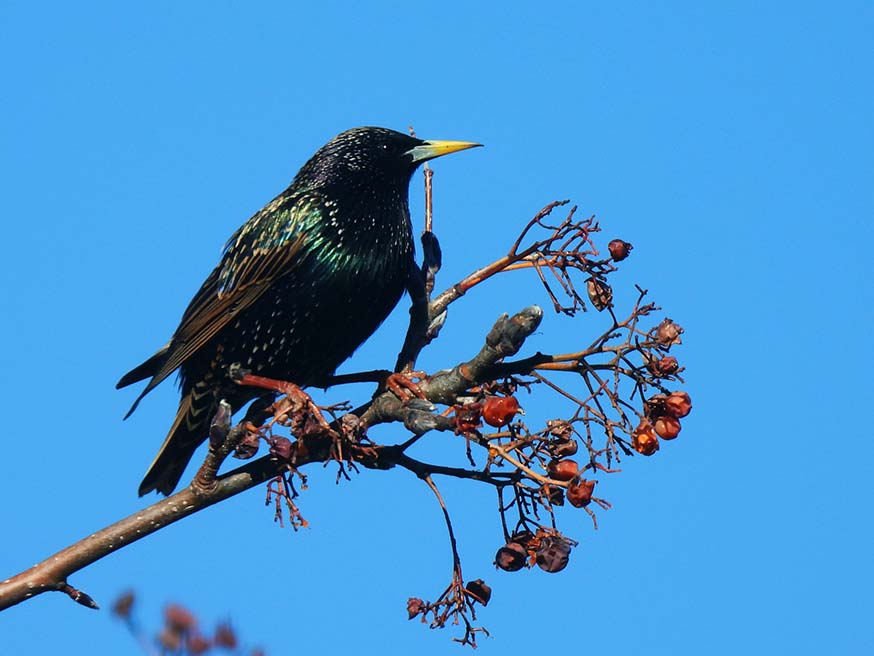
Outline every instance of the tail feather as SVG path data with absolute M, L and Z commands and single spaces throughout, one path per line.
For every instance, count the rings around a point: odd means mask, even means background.
M 151 378 L 151 380 L 136 399 L 124 417 L 125 420 L 131 416 L 144 396 L 147 394 L 162 381 L 164 377 L 156 378 L 168 354 L 171 342 L 168 342 L 164 347 L 144 362 L 127 373 L 120 379 L 116 385 L 116 389 L 120 389 L 145 379 Z
M 208 433 L 210 420 L 214 411 L 211 407 L 212 403 L 212 394 L 205 392 L 198 394 L 193 390 L 182 397 L 176 417 L 164 442 L 139 487 L 139 495 L 143 496 L 153 491 L 157 491 L 166 496 L 170 495 L 178 484 L 188 464 L 197 448 L 205 439 Z

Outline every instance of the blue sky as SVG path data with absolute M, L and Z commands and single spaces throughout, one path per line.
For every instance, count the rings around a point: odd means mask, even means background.
M 490 563 L 501 541 L 491 491 L 445 481 L 442 488 L 455 520 L 467 577 L 485 577 L 495 593 L 480 618 L 494 636 L 480 644 L 484 653 L 584 650 L 598 654 L 871 653 L 874 641 L 870 620 L 872 461 L 868 454 L 872 350 L 871 224 L 874 207 L 872 5 L 866 2 L 604 3 L 494 4 L 464 3 L 227 3 L 28 3 L 8 0 L 0 5 L 5 98 L 0 107 L 3 236 L 0 371 L 7 449 L 0 465 L 3 536 L 0 546 L 0 576 L 13 573 L 143 505 L 135 489 L 175 413 L 176 390 L 166 382 L 125 424 L 120 421 L 136 392 L 113 390 L 117 378 L 163 343 L 233 230 L 281 189 L 313 151 L 337 132 L 356 125 L 415 126 L 421 137 L 482 141 L 487 147 L 436 163 L 436 220 L 446 259 L 438 288 L 501 254 L 525 220 L 550 200 L 571 198 L 636 249 L 613 281 L 618 288 L 641 284 L 688 332 L 678 353 L 696 406 L 679 439 L 650 459 L 627 459 L 620 475 L 602 479 L 598 492 L 614 503 L 595 534 L 583 513 L 562 514 L 564 529 L 582 542 L 565 573 L 496 573 Z M 448 581 L 450 560 L 440 513 L 424 485 L 405 472 L 370 473 L 335 487 L 332 471 L 315 469 L 300 505 L 312 528 L 296 534 L 275 527 L 257 489 L 158 533 L 78 574 L 71 580 L 107 605 L 125 587 L 137 589 L 142 622 L 157 624 L 161 605 L 172 600 L 190 606 L 207 624 L 230 616 L 245 640 L 278 654 L 318 650 L 426 654 L 456 653 L 448 631 L 432 632 L 404 618 L 407 596 L 435 597 Z M 0 614 L 0 641 L 8 654 L 136 653 L 136 646 L 107 612 L 90 613 L 58 595 L 45 596 Z M 531 276 L 518 275 L 454 306 L 447 331 L 421 363 L 437 369 L 475 348 L 497 314 L 547 300 Z M 407 317 L 402 307 L 345 367 L 348 372 L 392 363 Z M 593 313 L 572 321 L 549 314 L 527 351 L 577 343 L 601 325 Z M 421 227 L 419 183 L 413 185 L 414 222 Z

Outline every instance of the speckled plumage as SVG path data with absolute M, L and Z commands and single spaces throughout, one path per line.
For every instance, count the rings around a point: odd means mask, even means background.
M 357 128 L 338 135 L 315 154 L 296 175 L 290 186 L 251 218 L 228 241 L 223 256 L 191 302 L 169 344 L 119 381 L 118 387 L 151 378 L 129 413 L 134 410 L 142 397 L 178 368 L 182 398 L 175 422 L 140 487 L 140 495 L 156 490 L 168 495 L 176 486 L 195 449 L 204 441 L 219 400 L 226 399 L 235 409 L 265 392 L 236 385 L 227 378 L 227 366 L 237 362 L 257 375 L 292 381 L 303 387 L 324 380 L 376 330 L 400 299 L 414 266 L 414 246 L 408 207 L 408 187 L 412 173 L 422 161 L 472 145 L 454 145 L 437 152 L 432 144 L 457 144 L 461 142 L 427 142 L 381 128 Z

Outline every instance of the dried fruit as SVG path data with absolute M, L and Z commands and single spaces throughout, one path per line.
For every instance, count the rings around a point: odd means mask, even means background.
M 130 618 L 132 609 L 135 599 L 134 594 L 129 591 L 122 594 L 113 604 L 111 609 L 112 613 L 122 619 L 126 619 Z
M 484 606 L 486 606 L 490 599 L 492 592 L 491 588 L 481 579 L 476 579 L 476 580 L 468 582 L 465 587 L 466 591 Z
M 186 641 L 188 652 L 194 656 L 198 656 L 206 652 L 210 649 L 211 645 L 210 641 L 202 635 L 198 633 L 195 633 L 188 636 Z
M 524 546 L 517 542 L 511 541 L 498 550 L 494 561 L 496 566 L 504 571 L 513 572 L 520 570 L 525 566 L 528 554 Z
M 258 433 L 254 431 L 247 431 L 245 435 L 240 441 L 235 448 L 234 457 L 243 460 L 252 458 L 256 454 L 259 449 L 260 443 L 260 437 Z
M 611 287 L 607 283 L 591 277 L 587 282 L 587 293 L 592 304 L 598 311 L 602 311 L 608 307 L 612 306 L 612 301 L 613 295 Z
M 576 454 L 578 450 L 578 443 L 572 439 L 561 439 L 550 442 L 547 447 L 550 453 L 556 458 L 571 456 Z
M 185 608 L 179 605 L 171 604 L 166 607 L 164 611 L 165 623 L 170 630 L 178 633 L 182 633 L 196 628 L 197 623 L 193 614 Z
M 677 360 L 674 356 L 666 356 L 662 358 L 649 360 L 648 366 L 649 370 L 656 376 L 663 377 L 673 375 L 679 371 L 679 364 Z
M 165 626 L 160 632 L 158 636 L 158 644 L 166 650 L 170 652 L 176 652 L 182 647 L 182 634 L 170 628 Z
M 691 411 L 692 407 L 690 395 L 683 391 L 675 391 L 668 396 L 664 403 L 666 413 L 678 418 L 686 417 Z
M 660 323 L 655 332 L 655 338 L 662 346 L 669 347 L 675 344 L 682 344 L 680 336 L 684 331 L 682 327 L 675 323 L 671 319 L 667 318 Z
M 421 613 L 425 612 L 426 606 L 423 600 L 419 598 L 412 598 L 412 597 L 408 599 L 407 609 L 408 611 L 408 619 L 412 619 Z
M 282 460 L 289 460 L 291 456 L 292 444 L 289 439 L 281 436 L 273 436 L 267 440 L 270 447 L 269 454 Z
M 654 425 L 654 429 L 658 436 L 664 439 L 670 440 L 677 437 L 681 429 L 680 421 L 675 417 L 668 415 L 656 418 Z
M 221 646 L 230 649 L 236 649 L 238 645 L 238 641 L 235 633 L 230 624 L 226 622 L 218 625 L 215 632 L 214 641 L 217 646 Z
M 501 427 L 511 422 L 513 418 L 519 411 L 519 404 L 516 398 L 511 396 L 505 397 L 492 396 L 487 398 L 483 404 L 482 415 L 483 420 L 490 425 L 496 427 Z
M 461 434 L 476 432 L 481 424 L 482 403 L 477 402 L 454 406 L 455 414 L 456 433 Z
M 613 260 L 617 262 L 621 261 L 628 257 L 633 248 L 632 244 L 619 239 L 614 239 L 609 242 L 608 249 Z
M 559 481 L 569 481 L 576 477 L 579 472 L 579 466 L 577 462 L 571 459 L 562 459 L 560 460 L 553 460 L 548 463 L 547 470 L 548 475 L 551 479 Z
M 551 573 L 555 573 L 564 569 L 568 564 L 571 547 L 568 543 L 560 538 L 552 536 L 542 537 L 536 553 L 536 564 L 545 571 Z
M 567 487 L 566 495 L 568 502 L 573 506 L 579 508 L 587 506 L 591 501 L 596 481 L 583 479 L 576 479 Z
M 560 440 L 571 440 L 573 436 L 573 428 L 569 421 L 557 419 L 552 420 L 548 420 L 546 425 L 550 435 Z
M 647 456 L 653 455 L 659 448 L 658 438 L 652 425 L 647 419 L 643 419 L 632 434 L 632 445 L 635 450 L 641 454 Z

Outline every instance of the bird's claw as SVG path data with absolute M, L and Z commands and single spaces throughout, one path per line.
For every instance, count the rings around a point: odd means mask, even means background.
M 414 398 L 427 399 L 419 384 L 426 378 L 426 373 L 422 371 L 405 372 L 393 373 L 388 376 L 385 381 L 385 387 L 403 401 L 407 401 Z

